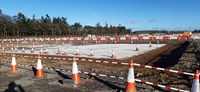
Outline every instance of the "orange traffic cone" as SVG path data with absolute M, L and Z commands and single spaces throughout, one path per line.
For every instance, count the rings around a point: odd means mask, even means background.
M 199 73 L 197 69 L 194 76 L 194 78 L 192 86 L 191 92 L 200 92 L 199 83 Z
M 127 79 L 126 88 L 126 92 L 136 92 L 136 87 L 134 86 L 136 86 L 135 82 L 134 71 L 134 64 L 132 59 L 129 66 L 129 67 Z
M 23 47 L 22 49 L 22 53 L 25 53 L 25 49 Z
M 91 49 L 90 56 L 94 56 L 93 49 Z
M 31 52 L 32 53 L 34 53 L 34 49 L 32 47 Z
M 60 48 L 58 48 L 58 51 L 57 55 L 60 55 Z
M 114 51 L 115 50 L 112 50 L 112 54 L 111 58 L 116 58 Z
M 49 54 L 48 50 L 47 48 L 45 54 Z
M 67 51 L 65 47 L 64 54 L 65 55 L 67 55 Z
M 76 49 L 76 54 L 74 55 L 80 55 L 78 47 Z
M 75 60 L 75 57 L 73 57 L 72 71 L 72 80 L 76 81 L 76 84 L 80 84 L 81 81 L 80 76 L 78 72 L 78 69 L 77 64 Z
M 151 42 L 149 42 L 149 47 L 152 47 Z
M 136 51 L 139 51 L 138 44 L 136 44 Z
M 17 71 L 16 62 L 15 55 L 13 54 L 11 65 L 11 72 L 16 72 Z
M 44 77 L 44 73 L 42 67 L 42 63 L 40 57 L 40 55 L 38 55 L 37 68 L 36 76 L 37 78 Z

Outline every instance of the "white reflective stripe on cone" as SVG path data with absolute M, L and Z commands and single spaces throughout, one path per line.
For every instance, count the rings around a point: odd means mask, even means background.
M 37 69 L 42 69 L 42 64 L 40 58 L 37 62 Z
M 16 61 L 15 57 L 12 57 L 12 60 L 11 65 L 16 65 Z
M 75 62 L 73 62 L 72 74 L 74 74 L 78 73 L 77 63 Z
M 128 71 L 128 77 L 127 82 L 129 82 L 130 84 L 130 82 L 134 83 L 135 81 L 134 77 L 135 79 L 134 75 L 134 69 L 132 68 L 131 67 Z

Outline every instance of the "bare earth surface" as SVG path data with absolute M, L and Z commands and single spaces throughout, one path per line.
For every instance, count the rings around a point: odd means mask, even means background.
M 54 91 L 61 92 L 119 92 L 124 90 L 125 86 L 126 80 L 115 79 L 81 74 L 81 85 L 75 85 L 68 79 L 71 79 L 71 73 L 67 72 L 62 72 L 55 70 L 45 70 L 45 78 L 35 78 L 35 67 L 30 68 L 18 67 L 18 72 L 14 73 L 10 73 L 10 65 L 1 63 L 0 74 L 0 92 L 56 92 Z M 136 64 L 137 63 L 151 65 L 164 68 L 170 68 L 176 70 L 181 70 L 187 72 L 194 73 L 195 69 L 200 69 L 200 64 L 199 60 L 200 56 L 199 52 L 200 50 L 200 42 L 196 41 L 172 41 L 167 43 L 167 45 L 149 52 L 147 52 L 138 56 L 134 56 L 127 59 L 117 60 L 113 59 L 113 61 L 128 62 L 132 58 Z M 135 75 L 136 79 L 144 79 L 150 82 L 156 83 L 164 85 L 169 85 L 173 87 L 178 88 L 189 91 L 191 87 L 193 76 L 184 75 L 145 68 L 135 67 Z M 109 75 L 120 76 L 126 78 L 128 69 L 128 66 L 122 65 L 118 65 L 98 63 L 87 62 L 77 61 L 79 70 L 83 71 L 94 72 Z M 43 67 L 51 67 L 55 68 L 71 70 L 72 66 L 72 62 L 70 61 L 54 60 L 42 59 Z M 160 88 L 145 84 L 136 82 L 136 87 L 139 92 L 171 92 L 172 90 Z M 37 62 L 37 59 L 29 58 L 16 57 L 17 63 L 21 64 L 32 65 L 36 66 Z M 11 62 L 11 56 L 3 56 L 1 53 L 1 60 Z

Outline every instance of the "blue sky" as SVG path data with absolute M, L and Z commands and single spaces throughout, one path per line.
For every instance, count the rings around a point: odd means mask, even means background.
M 160 29 L 165 29 L 170 30 L 174 29 L 176 30 L 180 30 L 184 29 L 185 30 L 200 29 L 200 0 L 0 0 L 0 7 L 3 11 L 4 14 L 12 15 L 17 15 L 18 12 L 21 12 L 30 19 L 34 13 L 37 19 L 49 13 L 50 18 L 60 16 L 66 17 L 70 25 L 76 22 L 80 22 L 83 25 L 88 25 L 95 26 L 99 22 L 104 27 L 106 20 L 109 25 L 118 25 L 120 24 L 125 26 L 134 30 Z

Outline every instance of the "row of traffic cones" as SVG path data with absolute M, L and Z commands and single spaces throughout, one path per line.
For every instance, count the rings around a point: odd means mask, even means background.
M 126 85 L 126 92 L 136 92 L 136 86 L 134 74 L 134 64 L 132 60 L 131 61 L 129 65 L 129 68 L 128 73 Z M 194 76 L 194 79 L 192 85 L 191 92 L 200 92 L 199 77 L 199 73 L 197 69 Z
M 76 48 L 76 52 L 75 55 L 80 55 L 80 53 L 78 47 Z M 89 56 L 94 56 L 93 49 L 91 49 L 90 54 Z M 60 51 L 60 48 L 58 48 L 58 52 L 57 55 L 61 55 L 61 51 Z M 65 48 L 63 55 L 67 55 L 67 51 L 66 48 Z M 45 54 L 49 54 L 48 49 L 46 49 Z M 34 53 L 34 49 L 33 48 L 31 49 L 31 53 Z M 22 48 L 22 52 L 25 53 L 25 51 L 24 48 Z M 43 51 L 41 48 L 40 53 L 42 53 Z M 112 57 L 115 55 L 113 54 Z M 113 53 L 115 53 L 113 52 Z
M 136 44 L 136 48 L 135 51 L 139 51 L 138 44 Z M 150 41 L 149 43 L 149 47 L 152 47 L 152 45 Z
M 75 55 L 80 55 L 80 53 L 78 48 L 77 46 Z M 116 58 L 114 51 L 113 49 L 112 52 L 111 58 Z M 93 49 L 91 49 L 89 56 L 94 56 Z M 59 49 L 58 47 L 58 51 L 57 55 L 61 55 L 60 47 Z M 67 55 L 67 51 L 65 47 L 65 49 L 63 55 Z M 138 45 L 136 43 L 136 49 L 134 50 L 139 51 Z M 48 49 L 46 49 L 45 54 L 49 54 Z M 22 49 L 22 53 L 25 53 L 25 51 L 23 47 Z M 34 53 L 34 49 L 32 47 L 31 52 L 32 53 Z M 41 53 L 44 51 L 41 49 L 40 52 Z M 151 43 L 149 46 L 150 47 L 152 47 Z
M 37 66 L 36 76 L 37 78 L 42 77 L 44 77 L 44 73 L 42 69 L 42 63 L 40 57 L 40 55 L 38 55 Z M 17 66 L 15 65 L 17 65 L 15 56 L 14 53 L 12 57 L 11 68 L 11 72 L 17 72 Z
M 78 48 L 77 46 L 75 55 L 80 55 L 80 53 Z M 61 48 L 58 48 L 58 52 L 57 55 L 60 55 L 61 54 L 60 49 Z M 136 49 L 134 50 L 139 51 L 139 48 L 137 43 L 136 45 Z M 91 51 L 90 56 L 94 56 L 92 48 Z M 64 54 L 62 55 L 67 55 L 67 52 L 65 47 Z M 25 49 L 23 47 L 22 49 L 22 53 L 25 53 Z M 152 47 L 152 45 L 150 41 L 149 43 L 149 47 Z M 32 53 L 34 53 L 34 49 L 32 47 L 31 52 Z M 48 50 L 47 48 L 45 54 L 49 54 Z M 113 55 L 110 57 L 113 58 Z M 114 53 L 114 51 L 111 52 Z M 42 48 L 41 51 L 42 53 Z M 3 47 L 3 49 L 4 49 L 4 48 Z
M 131 60 L 129 66 L 128 74 L 127 77 L 126 88 L 126 92 L 136 92 L 136 86 L 134 72 L 134 65 L 133 60 Z M 78 71 L 77 63 L 76 62 L 75 57 L 73 57 L 72 72 L 72 80 L 73 80 L 77 83 L 75 84 L 80 84 L 81 82 L 80 75 Z M 194 76 L 194 78 L 192 86 L 191 92 L 198 92 L 200 91 L 199 86 L 199 73 L 197 69 Z M 39 78 L 44 77 L 44 74 L 42 64 L 40 57 L 40 55 L 38 55 L 37 68 L 36 77 Z M 16 60 L 14 54 L 13 55 L 11 65 L 11 72 L 15 72 L 17 71 Z
M 77 46 L 76 53 L 74 54 L 79 55 L 80 55 L 78 48 Z M 58 47 L 58 51 L 57 55 L 61 55 L 60 47 L 59 49 Z M 67 55 L 67 51 L 65 47 L 64 54 L 62 55 Z M 46 49 L 45 54 L 49 54 L 48 49 Z M 32 53 L 34 53 L 34 49 L 32 47 L 31 52 Z M 23 53 L 25 53 L 24 47 L 22 50 Z M 44 51 L 41 49 L 40 52 L 41 53 Z
M 80 55 L 80 53 L 78 48 L 77 46 L 75 55 Z M 90 56 L 94 56 L 94 53 L 92 48 L 89 55 Z M 111 58 L 116 58 L 114 52 L 114 50 L 112 50 L 112 54 Z M 59 49 L 58 47 L 58 51 L 57 55 L 61 55 L 60 47 Z M 65 49 L 63 55 L 67 55 L 67 51 L 65 47 Z M 48 48 L 47 50 L 46 48 L 45 54 L 49 54 Z M 34 49 L 32 47 L 31 52 L 32 53 L 34 53 Z M 22 52 L 25 53 L 24 47 L 23 49 L 22 47 Z M 40 52 L 41 53 L 44 51 L 41 49 Z
M 73 80 L 77 83 L 75 84 L 80 84 L 81 80 L 80 81 L 80 76 L 78 70 L 77 64 L 75 60 L 75 57 L 73 57 L 72 72 L 72 80 Z M 40 55 L 38 55 L 37 65 L 36 70 L 37 68 L 36 74 L 36 78 L 40 78 L 44 77 L 44 73 L 42 65 L 42 63 Z M 11 72 L 17 72 L 17 66 L 15 65 L 17 65 L 15 56 L 14 53 L 12 57 L 11 68 Z
M 75 55 L 80 55 L 80 53 L 78 48 L 77 46 Z M 115 53 L 114 55 L 114 50 L 112 50 L 112 54 L 111 58 L 116 58 Z M 94 56 L 93 50 L 92 48 L 89 56 Z M 60 47 L 59 49 L 58 47 L 58 51 L 57 55 L 61 55 Z M 134 50 L 139 51 L 138 44 L 136 44 L 136 49 Z M 67 55 L 67 51 L 65 47 L 64 54 L 62 55 Z M 49 54 L 48 49 L 46 49 L 45 54 Z M 23 47 L 22 49 L 22 53 L 25 53 L 25 51 Z M 34 49 L 32 47 L 31 52 L 32 53 L 34 53 Z M 151 42 L 149 42 L 149 47 L 152 47 Z M 40 54 L 41 53 L 43 52 L 41 48 Z

